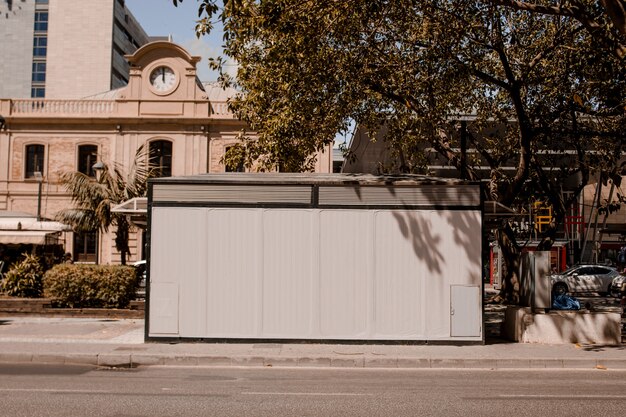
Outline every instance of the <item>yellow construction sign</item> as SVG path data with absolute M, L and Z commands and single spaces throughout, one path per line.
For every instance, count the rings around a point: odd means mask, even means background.
M 544 202 L 538 201 L 533 203 L 534 224 L 535 230 L 541 233 L 549 226 L 552 221 L 552 206 Z

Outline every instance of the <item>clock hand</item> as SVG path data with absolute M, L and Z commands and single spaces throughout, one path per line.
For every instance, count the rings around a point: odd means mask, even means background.
M 165 82 L 165 70 L 166 69 L 162 68 L 162 81 Z

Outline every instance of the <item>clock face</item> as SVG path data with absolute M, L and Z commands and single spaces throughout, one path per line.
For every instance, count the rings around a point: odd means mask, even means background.
M 159 66 L 151 72 L 150 77 L 150 83 L 154 89 L 158 92 L 166 92 L 170 90 L 175 86 L 176 82 L 176 75 L 172 69 L 166 66 Z

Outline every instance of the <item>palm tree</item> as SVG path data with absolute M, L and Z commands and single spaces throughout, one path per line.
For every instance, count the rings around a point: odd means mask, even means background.
M 59 221 L 71 226 L 75 232 L 93 232 L 97 230 L 107 232 L 111 226 L 116 226 L 115 237 L 115 248 L 121 255 L 121 264 L 126 265 L 126 255 L 130 253 L 128 241 L 131 226 L 125 215 L 111 212 L 112 207 L 132 198 L 145 196 L 147 189 L 147 180 L 152 176 L 153 170 L 150 166 L 143 145 L 137 151 L 133 162 L 126 175 L 122 167 L 118 164 L 114 164 L 112 168 L 105 164 L 96 180 L 92 177 L 80 172 L 66 172 L 61 175 L 61 183 L 71 195 L 74 207 L 59 211 L 55 217 Z

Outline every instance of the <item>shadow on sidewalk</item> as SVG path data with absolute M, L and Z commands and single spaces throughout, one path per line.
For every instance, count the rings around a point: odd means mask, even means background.
M 626 351 L 626 345 L 622 344 L 623 345 L 591 345 L 583 344 L 585 345 L 580 345 L 580 348 L 584 351 L 593 352 L 616 351 Z

